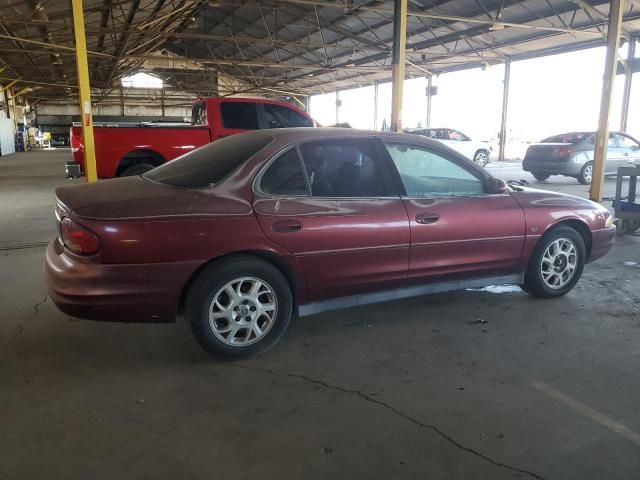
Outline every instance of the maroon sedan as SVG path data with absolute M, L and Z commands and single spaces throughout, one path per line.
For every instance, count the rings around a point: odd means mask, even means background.
M 183 312 L 201 346 L 219 356 L 243 356 L 257 353 L 277 343 L 294 313 L 303 316 L 326 310 L 429 293 L 494 284 L 516 283 L 532 295 L 546 298 L 564 295 L 576 285 L 585 264 L 604 255 L 612 247 L 615 231 L 609 211 L 592 201 L 567 195 L 506 185 L 446 146 L 418 136 L 337 129 L 280 129 L 240 134 L 207 145 L 142 175 L 56 189 L 59 236 L 48 245 L 45 271 L 52 299 L 64 313 L 89 319 L 134 322 L 172 321 Z

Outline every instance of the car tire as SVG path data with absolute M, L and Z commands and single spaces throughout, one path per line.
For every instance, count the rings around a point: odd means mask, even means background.
M 545 234 L 536 245 L 530 259 L 524 278 L 523 290 L 532 295 L 541 298 L 551 298 L 564 295 L 570 291 L 580 279 L 586 260 L 586 247 L 583 237 L 574 229 L 567 226 L 560 226 L 554 228 Z
M 540 181 L 544 181 L 548 179 L 551 176 L 548 174 L 546 174 L 538 172 L 532 172 L 532 174 L 536 180 Z
M 578 175 L 577 179 L 580 184 L 585 185 L 590 185 L 592 180 L 593 168 L 593 162 L 587 162 L 583 166 Z
M 185 316 L 197 341 L 204 350 L 218 358 L 236 358 L 252 356 L 264 352 L 276 344 L 281 338 L 289 325 L 293 309 L 293 297 L 289 283 L 283 274 L 275 267 L 266 261 L 245 255 L 236 255 L 212 263 L 199 274 L 189 289 L 185 303 Z
M 121 177 L 133 176 L 137 176 L 147 172 L 151 170 L 156 167 L 149 163 L 144 162 L 142 163 L 137 163 L 128 167 L 121 173 Z
M 489 152 L 485 150 L 478 150 L 475 154 L 473 158 L 474 163 L 479 166 L 482 167 L 486 166 L 489 162 Z

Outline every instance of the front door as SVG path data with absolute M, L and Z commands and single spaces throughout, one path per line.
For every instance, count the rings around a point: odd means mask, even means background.
M 624 134 L 615 134 L 617 139 L 618 147 L 622 149 L 622 154 L 625 160 L 624 165 L 629 167 L 629 164 L 636 164 L 640 163 L 640 144 L 636 140 L 629 136 Z
M 397 169 L 406 194 L 402 198 L 410 219 L 411 243 L 409 277 L 427 277 L 436 280 L 458 275 L 497 275 L 513 273 L 521 257 L 525 234 L 525 221 L 523 211 L 509 193 L 491 194 L 485 192 L 486 176 L 466 162 L 437 148 L 411 144 L 394 140 L 385 142 L 386 148 Z
M 357 138 L 344 140 L 321 140 L 306 142 L 283 153 L 269 165 L 259 180 L 254 208 L 263 231 L 268 238 L 293 254 L 306 272 L 309 297 L 315 299 L 348 295 L 393 286 L 396 281 L 407 279 L 410 236 L 407 214 L 402 201 L 388 181 L 389 177 L 384 171 L 388 168 L 380 154 L 379 145 L 370 139 Z

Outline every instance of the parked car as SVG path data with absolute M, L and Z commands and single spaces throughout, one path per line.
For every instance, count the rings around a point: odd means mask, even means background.
M 222 139 L 140 175 L 56 189 L 58 236 L 47 246 L 45 268 L 50 297 L 64 313 L 82 318 L 128 322 L 173 321 L 182 311 L 201 347 L 218 356 L 246 356 L 265 350 L 280 339 L 294 314 L 302 316 L 333 309 L 448 290 L 515 283 L 534 296 L 548 298 L 567 294 L 577 282 L 586 263 L 602 257 L 611 247 L 616 233 L 609 211 L 598 204 L 575 196 L 507 185 L 448 147 L 420 136 L 328 128 L 255 131 Z
M 523 170 L 530 172 L 538 180 L 542 181 L 553 175 L 562 175 L 576 178 L 581 184 L 586 185 L 590 184 L 592 179 L 596 132 L 572 132 L 546 138 L 540 142 L 530 146 L 523 161 Z M 625 133 L 619 132 L 610 132 L 608 141 L 607 156 L 605 163 L 605 174 L 612 175 L 616 174 L 618 167 L 631 163 L 640 162 L 640 144 L 636 139 Z
M 472 160 L 478 165 L 482 167 L 486 166 L 491 160 L 491 153 L 493 149 L 489 142 L 481 141 L 475 141 L 463 133 L 457 130 L 446 128 L 419 128 L 415 129 L 406 129 L 405 133 L 421 135 L 438 141 L 457 151 L 466 157 Z
M 93 125 L 98 179 L 103 179 L 141 174 L 198 147 L 227 136 L 251 130 L 271 128 L 300 127 L 312 127 L 316 124 L 307 113 L 288 103 L 269 99 L 239 98 L 220 98 L 200 98 L 193 106 L 191 123 L 146 122 L 142 123 L 100 123 Z M 66 176 L 77 177 L 85 174 L 84 148 L 80 124 L 74 124 L 70 131 L 70 141 L 73 159 L 66 164 Z

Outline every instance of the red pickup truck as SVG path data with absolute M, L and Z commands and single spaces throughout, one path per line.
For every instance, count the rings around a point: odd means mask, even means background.
M 203 145 L 223 137 L 251 130 L 270 128 L 299 127 L 312 127 L 317 125 L 306 112 L 288 103 L 266 99 L 242 98 L 204 98 L 197 101 L 193 106 L 191 123 L 164 123 L 160 122 L 138 123 L 94 124 L 94 133 L 97 169 L 97 177 L 103 179 L 122 176 L 138 175 Z M 84 149 L 80 124 L 74 124 L 69 134 L 73 160 L 66 163 L 66 176 L 71 177 L 84 176 L 85 170 Z

